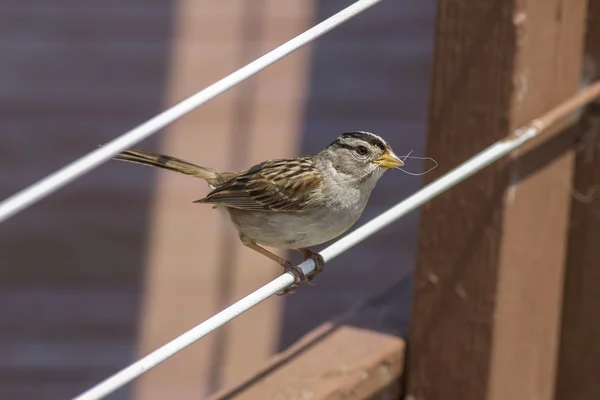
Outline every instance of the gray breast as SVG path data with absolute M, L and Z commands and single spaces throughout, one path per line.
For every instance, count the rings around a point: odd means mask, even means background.
M 317 245 L 333 239 L 339 236 L 349 229 L 361 215 L 365 205 L 358 202 L 349 202 L 346 197 L 343 207 L 341 204 L 310 210 L 304 212 L 288 213 L 264 211 L 256 211 L 252 212 L 229 208 L 226 210 L 238 231 L 253 241 L 270 247 L 292 249 Z

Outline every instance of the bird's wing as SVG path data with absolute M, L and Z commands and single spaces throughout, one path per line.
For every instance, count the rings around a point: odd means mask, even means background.
M 313 160 L 309 157 L 281 160 L 271 160 L 257 165 L 239 174 L 217 187 L 204 198 L 196 201 L 200 203 L 209 203 L 220 204 L 239 209 L 260 211 L 264 210 L 294 212 L 300 212 L 304 210 L 310 205 L 312 195 L 322 182 L 322 175 L 316 167 Z

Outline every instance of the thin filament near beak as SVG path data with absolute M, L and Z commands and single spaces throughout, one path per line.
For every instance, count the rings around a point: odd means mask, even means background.
M 403 162 L 407 159 L 429 160 L 431 160 L 436 165 L 423 172 L 419 173 L 415 173 L 407 171 L 403 168 L 397 167 L 396 168 L 409 175 L 414 176 L 420 176 L 424 175 L 428 173 L 434 169 L 439 165 L 437 161 L 430 157 L 418 157 L 412 156 L 411 158 L 410 154 L 414 151 L 412 149 L 407 155 L 402 157 Z

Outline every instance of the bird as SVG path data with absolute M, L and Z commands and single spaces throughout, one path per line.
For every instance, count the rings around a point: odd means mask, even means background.
M 294 276 L 294 283 L 284 290 L 282 294 L 288 293 L 303 283 L 313 285 L 312 280 L 325 268 L 322 256 L 308 248 L 331 240 L 343 234 L 357 221 L 364 211 L 371 193 L 377 183 L 387 170 L 402 167 L 404 163 L 381 136 L 367 131 L 352 131 L 343 133 L 316 155 L 279 159 L 270 159 L 239 172 L 223 172 L 166 155 L 135 149 L 126 150 L 113 157 L 117 160 L 155 167 L 188 175 L 206 181 L 211 191 L 205 197 L 193 202 L 211 204 L 229 219 L 236 229 L 243 245 L 273 260 Z M 296 250 L 302 254 L 305 260 L 312 259 L 316 265 L 313 271 L 306 276 L 300 267 L 262 247 Z

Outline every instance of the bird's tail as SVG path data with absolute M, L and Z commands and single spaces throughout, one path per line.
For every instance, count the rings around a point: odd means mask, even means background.
M 123 152 L 114 157 L 117 160 L 135 163 L 164 169 L 177 172 L 184 174 L 189 175 L 203 179 L 210 183 L 213 181 L 218 180 L 219 174 L 218 172 L 210 168 L 194 164 L 189 162 L 165 155 L 145 151 L 137 149 L 131 149 Z

